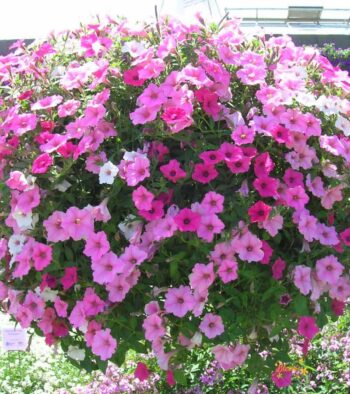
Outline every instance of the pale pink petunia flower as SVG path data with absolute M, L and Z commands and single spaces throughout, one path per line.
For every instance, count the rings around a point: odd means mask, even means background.
M 126 279 L 124 275 L 116 275 L 106 286 L 106 288 L 108 292 L 108 299 L 112 302 L 118 302 L 118 303 L 123 301 L 129 291 L 131 286 L 130 285 Z
M 117 346 L 117 341 L 112 337 L 110 329 L 103 329 L 105 330 L 100 330 L 96 332 L 94 336 L 92 341 L 91 348 L 93 353 L 101 358 L 101 360 L 107 360 L 111 358 L 115 351 Z
M 88 209 L 80 209 L 76 207 L 72 207 L 67 210 L 62 220 L 62 225 L 66 230 L 71 238 L 76 241 L 80 240 L 90 235 L 93 231 L 93 221 L 91 213 Z
M 283 216 L 279 214 L 277 214 L 273 216 L 268 218 L 264 221 L 260 223 L 259 224 L 260 229 L 261 227 L 265 229 L 273 238 L 277 235 L 278 231 L 282 229 L 283 227 Z
M 189 276 L 190 284 L 191 288 L 200 292 L 208 289 L 215 280 L 214 268 L 213 263 L 203 264 L 198 263 L 193 267 L 192 272 Z
M 218 270 L 218 274 L 223 283 L 225 283 L 225 284 L 237 279 L 238 275 L 237 271 L 238 269 L 238 265 L 236 261 L 235 260 L 231 261 L 227 260 L 224 260 L 220 265 Z
M 165 335 L 166 331 L 163 325 L 163 321 L 162 321 L 161 317 L 156 314 L 152 314 L 148 316 L 147 316 L 144 321 L 142 326 L 145 332 L 145 338 L 150 341 L 152 342 L 156 340 Z
M 210 192 L 206 193 L 201 203 L 201 205 L 207 213 L 221 213 L 224 209 L 224 196 L 218 193 L 214 192 Z
M 247 232 L 240 237 L 235 239 L 233 244 L 234 249 L 238 254 L 240 259 L 247 262 L 260 261 L 263 259 L 264 255 L 262 248 L 262 242 L 255 235 L 250 232 Z
M 101 232 L 93 233 L 89 234 L 86 241 L 85 247 L 83 251 L 84 254 L 89 257 L 94 261 L 94 260 L 98 260 L 109 251 L 110 247 L 107 237 L 106 233 L 103 231 L 99 231 Z
M 350 281 L 348 277 L 340 277 L 335 284 L 332 285 L 329 290 L 329 294 L 332 299 L 336 299 L 340 301 L 346 302 L 350 296 Z
M 311 268 L 306 266 L 301 265 L 297 265 L 294 270 L 293 280 L 295 285 L 300 291 L 303 295 L 307 295 L 312 289 L 311 276 Z
M 316 269 L 317 277 L 321 280 L 327 283 L 332 284 L 336 284 L 339 278 L 342 274 L 344 270 L 344 267 L 338 260 L 334 255 L 330 255 L 316 261 Z
M 208 242 L 212 242 L 215 234 L 220 234 L 221 232 L 224 228 L 224 224 L 219 218 L 216 214 L 210 214 L 209 212 L 209 214 L 202 216 L 201 219 L 199 226 L 197 230 L 198 237 L 202 238 Z
M 121 272 L 124 266 L 124 264 L 120 262 L 120 260 L 116 254 L 112 252 L 108 252 L 101 257 L 101 258 L 97 260 L 93 260 L 91 266 L 93 274 L 93 280 L 97 283 L 101 284 L 105 284 L 111 282 L 115 278 L 116 274 Z
M 133 191 L 132 196 L 133 201 L 137 209 L 141 210 L 145 210 L 147 211 L 151 210 L 152 206 L 152 202 L 154 198 L 154 197 L 153 193 L 149 192 L 145 187 L 141 185 Z
M 332 188 L 326 189 L 321 199 L 321 204 L 324 208 L 328 210 L 332 208 L 335 202 L 337 202 L 342 201 L 343 197 L 342 192 L 342 188 L 343 190 L 345 186 L 341 184 Z
M 224 331 L 224 326 L 222 320 L 222 318 L 218 315 L 213 314 L 211 313 L 207 313 L 203 318 L 202 322 L 200 323 L 199 328 L 209 339 L 215 338 L 216 336 L 221 335 Z
M 166 312 L 174 315 L 178 317 L 183 317 L 190 311 L 191 311 L 194 305 L 194 299 L 190 287 L 181 285 L 180 287 L 176 288 L 170 288 L 167 292 L 165 298 L 164 307 Z
M 45 228 L 47 233 L 47 240 L 51 242 L 55 242 L 64 241 L 68 239 L 69 235 L 66 229 L 63 225 L 63 219 L 65 214 L 60 211 L 56 211 L 52 213 L 50 217 L 43 222 Z

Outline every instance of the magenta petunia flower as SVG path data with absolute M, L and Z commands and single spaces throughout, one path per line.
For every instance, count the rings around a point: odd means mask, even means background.
M 32 173 L 35 174 L 41 174 L 46 173 L 49 167 L 53 164 L 53 160 L 51 156 L 47 153 L 44 153 L 40 155 L 33 161 L 32 168 Z
M 180 179 L 182 179 L 186 177 L 186 173 L 185 171 L 181 169 L 180 164 L 177 160 L 170 160 L 167 164 L 160 166 L 160 170 L 165 178 L 166 178 L 172 182 L 175 183 Z
M 218 175 L 218 173 L 214 166 L 203 163 L 200 163 L 195 165 L 193 174 L 192 175 L 192 179 L 200 183 L 205 184 L 209 183 L 210 182 L 215 179 Z
M 319 332 L 319 329 L 313 317 L 305 316 L 299 317 L 298 328 L 297 330 L 300 335 L 310 340 L 312 340 L 315 335 Z
M 201 221 L 201 216 L 197 213 L 193 212 L 192 210 L 188 208 L 183 208 L 185 209 L 180 210 L 178 214 L 174 216 L 174 220 L 178 228 L 181 232 L 193 232 L 197 231 Z
M 261 223 L 267 220 L 272 209 L 270 206 L 261 201 L 258 201 L 249 208 L 248 211 L 249 216 L 252 223 L 260 222 Z
M 274 263 L 272 266 L 272 274 L 273 278 L 277 280 L 281 280 L 283 276 L 283 271 L 284 271 L 286 267 L 286 263 L 283 259 L 279 258 L 274 262 Z

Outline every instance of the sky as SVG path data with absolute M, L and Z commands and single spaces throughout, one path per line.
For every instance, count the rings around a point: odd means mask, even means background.
M 190 16 L 184 14 L 180 4 L 185 1 L 204 1 L 202 0 L 1 0 L 0 40 L 26 38 L 44 38 L 52 31 L 59 31 L 78 27 L 80 22 L 88 23 L 94 21 L 93 17 L 97 14 L 104 16 L 108 14 L 112 16 L 122 15 L 134 20 L 138 20 L 154 16 L 154 8 L 155 4 L 164 13 L 177 15 L 183 18 Z M 226 7 L 286 7 L 290 5 L 298 5 L 323 6 L 327 8 L 350 8 L 350 5 L 346 6 L 349 0 L 262 0 L 258 1 L 250 0 L 243 1 L 239 0 L 209 0 L 216 17 L 220 17 L 217 12 L 216 3 L 222 16 Z M 204 6 L 197 5 L 193 8 L 199 8 Z

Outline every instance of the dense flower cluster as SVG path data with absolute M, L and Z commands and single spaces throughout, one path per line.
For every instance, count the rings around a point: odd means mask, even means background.
M 223 370 L 239 367 L 249 358 L 249 362 L 273 369 L 282 351 L 286 351 L 291 330 L 297 328 L 307 347 L 330 313 L 339 314 L 350 295 L 349 262 L 350 230 L 347 218 L 349 211 L 350 117 L 350 80 L 347 73 L 334 68 L 316 49 L 296 47 L 288 37 L 245 37 L 236 19 L 207 27 L 202 20 L 188 26 L 170 18 L 146 25 L 110 20 L 48 38 L 27 48 L 19 41 L 9 55 L 0 58 L 0 156 L 1 202 L 0 253 L 1 263 L 0 300 L 6 300 L 7 311 L 24 327 L 33 327 L 50 345 L 59 341 L 75 362 L 86 368 L 104 368 L 108 359 L 121 364 L 128 348 L 142 353 L 152 349 L 171 386 L 182 378 L 179 367 L 188 350 L 203 343 L 210 346 L 217 362 Z M 259 356 L 264 349 L 270 349 L 268 360 Z

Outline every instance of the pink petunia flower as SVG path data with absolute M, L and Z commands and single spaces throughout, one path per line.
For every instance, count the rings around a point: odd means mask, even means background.
M 145 187 L 141 185 L 133 191 L 132 196 L 133 201 L 137 209 L 141 210 L 145 210 L 147 211 L 151 209 L 152 207 L 152 202 L 154 198 L 154 197 L 153 193 L 149 192 Z
M 297 210 L 302 210 L 308 202 L 309 198 L 304 189 L 302 186 L 295 186 L 297 187 L 289 188 L 286 194 L 285 200 L 287 205 Z
M 204 197 L 201 203 L 201 205 L 207 213 L 221 213 L 224 209 L 224 196 L 218 193 L 214 192 L 208 192 Z
M 223 283 L 225 283 L 225 284 L 237 279 L 238 277 L 238 266 L 237 262 L 233 260 L 234 261 L 224 260 L 220 265 L 218 270 L 218 274 Z
M 341 240 L 346 246 L 350 246 L 350 228 L 348 228 L 344 230 L 340 233 L 340 238 Z
M 190 287 L 186 286 L 181 286 L 178 288 L 170 288 L 167 292 L 165 297 L 164 306 L 166 312 L 174 315 L 178 317 L 183 317 L 190 311 L 191 311 L 194 305 L 194 300 L 191 291 Z
M 279 364 L 273 373 L 272 372 L 271 378 L 273 382 L 278 388 L 282 388 L 290 386 L 292 379 L 293 373 L 292 375 L 292 370 L 286 366 L 282 364 Z
M 207 313 L 203 318 L 202 322 L 200 323 L 199 328 L 209 339 L 215 338 L 216 336 L 220 335 L 225 331 L 224 326 L 222 320 L 222 318 L 218 315 L 213 314 L 211 313 Z
M 264 255 L 262 248 L 262 242 L 255 235 L 248 231 L 240 237 L 235 239 L 233 242 L 233 246 L 234 250 L 238 253 L 240 259 L 248 262 L 259 261 L 263 259 Z
M 38 242 L 36 242 L 34 248 L 33 254 L 32 257 L 34 261 L 34 266 L 37 271 L 41 271 L 45 268 L 51 263 L 52 259 L 52 247 Z
M 55 299 L 54 304 L 55 309 L 58 316 L 61 317 L 67 317 L 67 313 L 68 303 L 64 302 L 58 295 Z
M 311 268 L 306 266 L 301 265 L 297 265 L 294 270 L 293 280 L 295 285 L 300 291 L 303 295 L 307 295 L 312 289 L 311 276 Z
M 86 241 L 85 247 L 83 251 L 83 252 L 86 256 L 91 257 L 91 259 L 96 261 L 98 260 L 109 251 L 110 247 L 110 245 L 108 241 L 106 233 L 103 231 L 99 231 L 101 232 L 94 233 L 90 233 Z
M 278 194 L 277 190 L 279 185 L 279 181 L 276 179 L 271 177 L 263 176 L 264 177 L 259 177 L 254 180 L 253 185 L 260 195 L 262 197 L 274 197 L 278 196 Z
M 155 341 L 165 335 L 166 331 L 166 330 L 163 325 L 163 321 L 162 321 L 161 317 L 156 314 L 152 314 L 148 316 L 147 316 L 144 321 L 142 326 L 145 332 L 145 338 L 151 342 Z
M 64 272 L 64 276 L 61 278 L 61 282 L 64 290 L 67 290 L 75 284 L 78 280 L 77 267 L 66 267 Z
M 94 354 L 99 356 L 103 360 L 107 360 L 112 357 L 115 351 L 117 346 L 117 342 L 111 335 L 111 329 L 103 329 L 105 330 L 100 330 L 96 332 L 92 341 L 91 349 Z
M 190 284 L 191 288 L 196 290 L 202 292 L 208 289 L 215 280 L 214 268 L 213 263 L 203 264 L 198 263 L 193 267 L 192 272 L 189 276 Z
M 350 281 L 348 277 L 340 277 L 336 283 L 331 286 L 329 290 L 329 294 L 332 299 L 337 299 L 338 301 L 347 302 L 347 301 L 350 296 Z
M 93 280 L 97 283 L 101 284 L 105 284 L 111 282 L 116 275 L 116 274 L 121 272 L 124 266 L 124 264 L 120 262 L 120 260 L 116 254 L 112 252 L 108 252 L 101 257 L 101 258 L 97 260 L 93 260 L 91 266 L 93 273 Z
M 76 241 L 80 240 L 89 236 L 93 231 L 93 221 L 90 210 L 84 209 L 80 209 L 76 207 L 72 207 L 67 210 L 62 220 L 62 225 L 66 230 L 71 238 Z
M 108 299 L 112 302 L 119 302 L 123 301 L 129 291 L 131 287 L 129 283 L 126 279 L 124 275 L 116 275 L 111 281 L 110 280 L 106 286 L 106 288 L 108 292 Z
M 237 146 L 241 145 L 253 143 L 255 135 L 255 131 L 251 128 L 244 125 L 240 125 L 232 132 L 231 137 Z
M 69 239 L 69 235 L 66 229 L 63 225 L 63 219 L 65 214 L 64 213 L 59 211 L 55 211 L 48 219 L 44 220 L 43 224 L 47 232 L 47 240 L 51 242 L 55 242 L 64 241 L 68 239 Z
M 215 234 L 220 234 L 221 232 L 224 228 L 224 223 L 219 219 L 217 215 L 213 214 L 202 215 L 200 223 L 197 230 L 197 233 L 200 238 L 205 240 L 208 242 L 212 242 Z
M 219 150 L 212 150 L 208 151 L 205 151 L 200 154 L 199 157 L 205 164 L 210 165 L 215 165 L 222 161 L 224 158 L 224 157 L 223 153 Z
M 138 362 L 134 374 L 135 378 L 140 379 L 138 380 L 143 381 L 147 380 L 150 375 L 150 372 L 147 367 L 143 362 Z
M 330 255 L 316 261 L 316 269 L 317 277 L 321 280 L 327 283 L 332 284 L 336 284 L 338 280 L 344 271 L 344 267 L 338 260 L 334 255 Z

